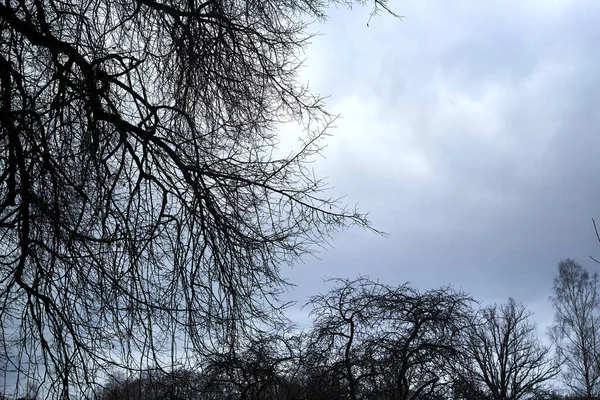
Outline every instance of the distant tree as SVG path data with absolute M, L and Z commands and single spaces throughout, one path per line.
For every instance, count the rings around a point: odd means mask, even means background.
M 118 373 L 111 378 L 94 397 L 99 400 L 126 400 L 130 399 L 147 400 L 172 399 L 183 400 L 287 400 L 303 398 L 304 389 L 294 374 L 300 369 L 298 360 L 301 340 L 301 336 L 293 337 L 279 337 L 266 334 L 256 338 L 251 342 L 237 348 L 235 353 L 206 360 L 199 371 L 176 369 L 171 371 L 149 370 L 136 376 L 132 375 L 126 377 Z
M 302 348 L 302 337 L 267 334 L 262 334 L 255 337 L 248 343 L 240 345 L 234 353 L 223 355 L 215 359 L 207 360 L 203 368 L 204 393 L 215 396 L 215 400 L 223 398 L 223 393 L 227 393 L 229 398 L 247 400 L 275 399 L 286 400 L 302 394 L 302 389 L 296 379 L 296 375 L 299 369 L 299 359 Z
M 465 369 L 469 372 L 469 377 L 479 383 L 480 387 L 484 388 L 490 398 L 494 400 L 515 400 L 524 399 L 537 394 L 543 389 L 545 384 L 559 373 L 559 367 L 549 355 L 549 348 L 540 344 L 535 332 L 535 325 L 530 322 L 531 312 L 527 311 L 526 307 L 511 298 L 507 303 L 499 306 L 495 305 L 482 309 L 477 315 L 468 334 L 465 352 L 468 362 Z
M 461 356 L 458 362 L 451 367 L 453 379 L 451 385 L 451 396 L 448 397 L 453 400 L 492 400 L 488 390 L 479 378 L 478 374 L 474 372 L 471 364 L 474 360 L 469 356 L 467 351 L 461 351 Z
M 598 290 L 598 277 L 597 273 L 591 274 L 575 261 L 571 259 L 565 259 L 558 264 L 558 274 L 555 278 L 550 298 L 555 310 L 554 322 L 551 328 L 550 336 L 556 348 L 557 356 L 562 364 L 562 379 L 565 385 L 576 395 L 591 399 L 600 395 L 600 370 L 599 366 L 600 344 L 600 317 L 598 313 L 598 308 L 600 304 L 600 294 Z
M 324 19 L 327 4 L 364 4 L 368 0 L 263 0 L 259 1 L 225 0 L 8 0 L 0 2 L 0 306 L 0 357 L 13 360 L 20 376 L 44 375 L 38 380 L 57 397 L 69 397 L 74 391 L 87 390 L 113 367 L 140 372 L 155 364 L 166 368 L 185 362 L 189 368 L 206 354 L 228 351 L 243 336 L 280 322 L 277 297 L 285 283 L 278 269 L 324 242 L 334 231 L 351 224 L 369 227 L 365 216 L 324 194 L 325 184 L 314 176 L 310 165 L 333 118 L 324 110 L 322 101 L 296 80 L 302 52 L 310 37 L 306 30 L 309 20 Z M 276 151 L 279 124 L 290 122 L 304 130 L 298 150 L 285 154 Z M 386 0 L 373 0 L 374 12 L 387 9 Z
M 136 377 L 132 375 L 128 377 L 122 375 L 113 377 L 106 385 L 93 396 L 97 400 L 157 400 L 162 399 L 185 400 L 204 400 L 208 398 L 204 394 L 202 386 L 203 382 L 202 377 L 199 373 L 187 370 L 180 369 L 169 371 L 151 370 L 141 373 Z
M 311 354 L 321 358 L 308 363 L 309 368 L 323 371 L 329 382 L 337 380 L 341 381 L 342 394 L 351 399 L 366 398 L 410 400 L 436 398 L 448 392 L 452 377 L 448 373 L 450 365 L 458 355 L 458 338 L 468 321 L 468 313 L 471 300 L 463 294 L 446 288 L 421 293 L 407 285 L 396 287 L 385 285 L 362 277 L 355 280 L 333 280 L 336 285 L 329 293 L 312 297 L 309 303 L 314 321 L 311 337 L 313 342 Z
M 560 393 L 554 389 L 547 390 L 542 390 L 538 392 L 526 397 L 526 400 L 581 400 L 583 399 L 578 399 L 570 396 L 566 396 Z

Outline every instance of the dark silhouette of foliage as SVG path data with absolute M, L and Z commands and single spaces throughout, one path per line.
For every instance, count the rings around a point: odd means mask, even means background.
M 366 217 L 323 194 L 324 183 L 315 177 L 309 165 L 332 118 L 323 108 L 322 100 L 296 81 L 301 53 L 310 36 L 306 32 L 307 20 L 324 18 L 324 8 L 330 3 L 351 5 L 353 1 L 282 0 L 60 0 L 8 0 L 0 3 L 0 307 L 4 368 L 44 383 L 44 390 L 56 397 L 87 390 L 114 368 L 140 372 L 156 366 L 183 365 L 190 369 L 208 355 L 229 353 L 242 337 L 282 322 L 277 295 L 284 284 L 278 269 L 326 241 L 331 233 L 351 224 L 369 227 Z M 282 123 L 297 123 L 304 131 L 303 142 L 295 152 L 278 156 L 274 149 L 280 140 L 276 128 Z M 384 0 L 374 0 L 374 12 L 388 9 Z
M 156 370 L 148 371 L 138 374 L 138 377 L 129 376 L 131 377 L 117 376 L 112 378 L 94 397 L 98 400 L 156 400 L 160 399 L 181 400 L 198 400 L 207 398 L 203 395 L 202 380 L 201 375 L 192 371 L 179 369 L 169 372 Z
M 143 400 L 170 399 L 191 400 L 232 399 L 238 400 L 252 399 L 257 400 L 266 399 L 303 399 L 304 389 L 296 378 L 295 373 L 299 368 L 299 354 L 301 350 L 301 336 L 278 336 L 265 333 L 256 337 L 249 344 L 237 346 L 235 353 L 206 361 L 198 371 L 176 369 L 170 372 L 156 370 L 144 372 L 140 376 L 127 378 L 117 375 L 113 376 L 95 396 L 100 400 L 138 399 Z
M 492 400 L 492 399 L 487 392 L 482 386 L 477 377 L 463 369 L 458 368 L 460 367 L 454 367 L 458 370 L 455 373 L 453 381 L 451 386 L 452 400 Z
M 234 354 L 224 355 L 220 358 L 208 361 L 203 369 L 203 378 L 206 382 L 204 392 L 214 394 L 218 399 L 226 391 L 231 398 L 240 399 L 288 399 L 300 394 L 301 390 L 296 383 L 295 376 L 299 367 L 299 359 L 302 349 L 302 341 L 300 336 L 265 334 L 264 333 L 254 337 L 249 343 L 238 346 Z

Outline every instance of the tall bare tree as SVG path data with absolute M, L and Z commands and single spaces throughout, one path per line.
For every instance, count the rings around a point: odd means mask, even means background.
M 559 373 L 559 367 L 549 355 L 549 348 L 541 344 L 535 334 L 535 325 L 528 321 L 532 313 L 527 311 L 526 307 L 511 298 L 506 304 L 484 308 L 479 314 L 473 324 L 468 336 L 466 351 L 467 359 L 469 363 L 466 369 L 469 373 L 469 378 L 475 378 L 492 400 L 518 400 L 538 393 L 548 381 Z
M 562 381 L 577 395 L 590 399 L 600 395 L 600 367 L 599 363 L 600 349 L 600 317 L 598 308 L 600 304 L 600 294 L 598 290 L 598 273 L 591 274 L 575 261 L 571 259 L 565 259 L 558 264 L 558 273 L 555 279 L 550 298 L 555 308 L 555 317 L 550 333 L 551 338 L 556 347 L 557 355 L 563 365 Z
M 72 389 L 86 389 L 103 374 L 117 367 L 134 370 L 181 364 L 191 367 L 205 354 L 230 352 L 243 336 L 277 323 L 277 295 L 283 284 L 278 269 L 325 241 L 333 231 L 350 224 L 370 226 L 364 216 L 322 193 L 325 187 L 307 164 L 320 149 L 321 140 L 333 118 L 323 109 L 322 101 L 296 80 L 302 50 L 307 42 L 306 21 L 323 18 L 328 3 L 351 4 L 352 0 L 189 0 L 7 0 L 0 3 L 0 330 L 0 359 L 20 377 L 38 378 L 54 396 L 68 397 Z M 298 150 L 280 158 L 274 155 L 280 122 L 298 123 L 306 133 Z M 374 0 L 374 12 L 387 8 L 385 0 Z

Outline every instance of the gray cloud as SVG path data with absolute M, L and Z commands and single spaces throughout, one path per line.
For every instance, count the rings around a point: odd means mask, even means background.
M 364 273 L 391 284 L 409 281 L 423 289 L 449 284 L 465 290 L 484 302 L 502 301 L 511 296 L 532 306 L 543 325 L 553 317 L 547 298 L 559 259 L 573 257 L 590 269 L 599 269 L 587 256 L 600 253 L 600 245 L 595 240 L 590 218 L 599 216 L 600 130 L 600 66 L 596 49 L 600 36 L 600 4 L 592 1 L 543 1 L 447 2 L 435 1 L 394 3 L 392 7 L 406 17 L 402 22 L 388 17 L 375 18 L 367 28 L 368 9 L 332 9 L 328 23 L 318 26 L 326 35 L 315 38 L 307 53 L 308 65 L 303 76 L 317 92 L 330 95 L 329 109 L 342 114 L 325 153 L 327 158 L 316 163 L 316 172 L 329 176 L 338 194 L 348 194 L 348 201 L 358 201 L 362 210 L 370 211 L 375 226 L 392 234 L 386 239 L 353 229 L 336 237 L 330 250 L 285 273 L 299 286 L 289 296 L 299 300 L 326 287 L 320 282 L 323 276 L 353 277 Z

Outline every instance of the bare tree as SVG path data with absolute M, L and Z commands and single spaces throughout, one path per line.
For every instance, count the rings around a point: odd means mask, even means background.
M 309 362 L 309 368 L 324 371 L 330 377 L 339 376 L 347 389 L 347 397 L 352 399 L 367 398 L 412 400 L 440 396 L 449 390 L 451 379 L 448 366 L 459 354 L 458 338 L 469 322 L 468 313 L 471 300 L 463 294 L 446 288 L 421 293 L 406 285 L 394 287 L 378 283 L 363 277 L 352 281 L 339 279 L 334 281 L 337 285 L 327 294 L 313 297 L 309 303 L 314 317 L 313 338 L 313 348 L 309 353 L 320 356 L 320 360 Z
M 600 395 L 600 367 L 599 363 L 600 349 L 600 317 L 597 312 L 600 304 L 600 294 L 598 290 L 598 277 L 597 273 L 591 274 L 575 261 L 571 259 L 565 259 L 558 264 L 558 274 L 555 278 L 550 298 L 555 308 L 554 322 L 550 332 L 551 339 L 556 347 L 557 355 L 563 365 L 563 381 L 575 394 L 590 399 Z
M 549 355 L 549 348 L 540 344 L 535 332 L 535 325 L 528 321 L 532 314 L 525 307 L 511 298 L 506 304 L 484 308 L 476 318 L 469 332 L 465 353 L 469 362 L 465 368 L 470 374 L 471 379 L 475 379 L 493 400 L 518 400 L 538 393 L 548 381 L 559 373 L 559 367 Z
M 326 196 L 324 183 L 315 177 L 309 165 L 333 117 L 324 111 L 322 101 L 297 82 L 296 75 L 307 40 L 306 21 L 324 18 L 323 10 L 330 1 L 306 0 L 133 0 L 8 0 L 0 3 L 0 324 L 2 351 L 19 377 L 40 375 L 46 391 L 68 398 L 71 388 L 84 390 L 116 366 L 137 371 L 155 366 L 186 365 L 191 367 L 207 354 L 230 352 L 241 337 L 281 320 L 276 297 L 283 285 L 278 269 L 328 239 L 330 234 L 351 223 L 369 227 L 365 216 Z M 275 156 L 279 123 L 298 123 L 306 134 L 298 150 L 286 156 Z M 387 8 L 384 0 L 374 0 L 374 12 Z M 350 5 L 352 0 L 331 0 Z

